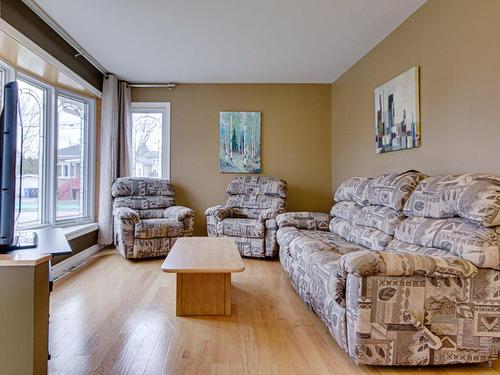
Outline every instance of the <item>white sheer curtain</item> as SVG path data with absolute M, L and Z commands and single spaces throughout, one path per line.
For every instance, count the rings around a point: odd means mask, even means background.
M 117 78 L 113 75 L 109 75 L 103 82 L 103 90 L 100 137 L 100 155 L 99 164 L 100 168 L 99 191 L 99 207 L 98 222 L 99 226 L 98 239 L 98 243 L 104 245 L 109 245 L 113 243 L 113 228 L 112 205 L 111 187 L 115 179 L 119 176 L 128 176 L 130 172 L 130 158 L 131 116 L 131 100 L 130 89 L 126 82 L 118 82 Z

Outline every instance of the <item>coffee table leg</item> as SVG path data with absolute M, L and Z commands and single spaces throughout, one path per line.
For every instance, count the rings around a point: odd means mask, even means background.
M 225 294 L 225 315 L 229 316 L 230 314 L 231 316 L 231 273 L 226 273 L 224 274 L 225 280 L 224 278 Z
M 176 316 L 201 315 L 231 315 L 231 273 L 177 273 L 176 308 Z

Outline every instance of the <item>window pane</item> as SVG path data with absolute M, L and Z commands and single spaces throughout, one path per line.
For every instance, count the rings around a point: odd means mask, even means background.
M 22 226 L 41 224 L 41 211 L 42 207 L 41 202 L 42 193 L 43 137 L 43 131 L 45 119 L 46 98 L 47 94 L 45 90 L 26 81 L 18 80 L 20 113 L 18 124 L 16 171 L 16 209 L 19 209 L 19 197 L 21 197 L 21 205 L 17 218 L 17 225 Z
M 162 130 L 163 114 L 160 112 L 142 112 L 137 111 L 132 114 L 132 159 L 133 163 L 132 168 L 132 175 L 140 177 L 162 177 L 161 155 L 162 143 Z
M 56 203 L 56 220 L 86 216 L 85 201 L 84 197 L 87 189 L 87 181 L 85 177 L 87 168 L 87 161 L 85 157 L 86 151 L 85 133 L 87 128 L 87 119 L 88 105 L 86 102 L 67 96 L 59 95 L 57 101 L 57 180 Z

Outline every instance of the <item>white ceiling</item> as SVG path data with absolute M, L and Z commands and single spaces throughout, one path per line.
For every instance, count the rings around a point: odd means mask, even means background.
M 109 71 L 124 79 L 135 82 L 260 83 L 330 83 L 349 68 L 423 4 L 424 0 L 72 0 L 36 0 L 37 4 Z

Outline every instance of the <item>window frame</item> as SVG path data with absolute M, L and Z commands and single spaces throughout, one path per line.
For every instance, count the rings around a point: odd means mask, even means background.
M 39 194 L 40 210 L 40 223 L 15 226 L 17 230 L 26 230 L 47 227 L 62 227 L 95 222 L 96 165 L 95 161 L 96 153 L 96 102 L 95 98 L 78 94 L 68 90 L 50 85 L 38 79 L 17 70 L 0 59 L 0 68 L 5 74 L 5 83 L 19 79 L 45 91 L 44 123 L 41 130 L 43 139 L 41 148 L 42 160 L 42 169 L 41 174 L 42 182 L 40 186 L 42 190 Z M 84 125 L 84 161 L 86 157 L 86 170 L 83 175 L 86 180 L 82 185 L 86 185 L 88 190 L 82 196 L 83 212 L 82 216 L 58 220 L 56 216 L 58 166 L 57 161 L 57 133 L 58 129 L 57 120 L 57 102 L 59 95 L 85 102 L 88 119 Z
M 54 112 L 53 133 L 52 138 L 53 146 L 52 148 L 54 161 L 50 164 L 53 166 L 50 180 L 52 184 L 51 196 L 53 200 L 51 203 L 52 219 L 53 226 L 65 226 L 95 222 L 95 173 L 96 165 L 91 161 L 95 161 L 96 151 L 96 140 L 95 136 L 96 116 L 96 102 L 94 98 L 83 96 L 61 88 L 55 88 L 54 97 L 54 104 L 52 107 Z M 84 174 L 86 181 L 87 188 L 82 197 L 84 209 L 84 214 L 79 217 L 73 217 L 61 219 L 57 219 L 57 181 L 58 177 L 57 168 L 57 152 L 58 130 L 58 112 L 57 110 L 58 102 L 59 95 L 80 101 L 85 102 L 88 119 L 84 125 L 86 128 L 84 131 L 84 161 L 87 165 Z M 67 171 L 71 174 L 69 166 Z M 85 182 L 80 185 L 84 186 Z
M 170 180 L 171 164 L 171 149 L 170 145 L 171 137 L 170 131 L 171 111 L 171 106 L 170 102 L 132 102 L 131 105 L 130 128 L 130 139 L 132 139 L 131 133 L 133 129 L 133 113 L 162 113 L 162 132 L 161 167 L 161 174 L 160 178 Z
M 41 175 L 42 180 L 39 184 L 39 188 L 41 185 L 42 191 L 38 193 L 38 197 L 40 204 L 40 223 L 29 225 L 31 224 L 17 226 L 15 227 L 20 229 L 39 228 L 45 227 L 50 225 L 50 221 L 47 215 L 47 208 L 50 207 L 50 186 L 46 176 L 50 171 L 50 150 L 49 145 L 51 136 L 50 131 L 50 125 L 53 120 L 52 103 L 53 105 L 53 92 L 54 88 L 23 73 L 16 72 L 16 81 L 21 80 L 45 92 L 45 102 L 44 115 L 41 133 L 44 140 L 41 147 L 42 160 L 41 162 L 42 166 Z
M 9 64 L 0 59 L 0 68 L 4 73 L 4 81 L 3 83 L 4 85 L 9 82 L 14 81 L 17 79 L 16 74 L 16 70 Z M 3 91 L 1 97 L 2 101 L 0 103 L 0 110 L 2 109 L 3 105 Z M 2 86 L 0 89 L 3 90 Z

